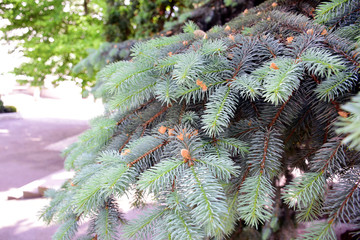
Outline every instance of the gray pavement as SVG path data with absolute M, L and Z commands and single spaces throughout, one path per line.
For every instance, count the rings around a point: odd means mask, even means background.
M 101 102 L 94 103 L 93 99 L 81 99 L 81 95 L 69 94 L 70 89 L 66 88 L 58 94 L 64 98 L 35 98 L 27 93 L 16 91 L 1 97 L 5 104 L 16 106 L 20 115 L 16 117 L 10 117 L 0 114 L 0 240 L 49 240 L 56 230 L 58 226 L 48 226 L 38 219 L 39 211 L 48 204 L 49 199 L 41 198 L 13 200 L 7 200 L 8 196 L 19 190 L 23 186 L 37 181 L 55 173 L 62 169 L 64 160 L 60 155 L 61 151 L 70 143 L 76 141 L 76 136 L 88 128 L 88 119 L 100 115 L 103 110 Z
M 47 226 L 42 222 L 38 220 L 39 211 L 50 201 L 44 198 L 13 200 L 7 200 L 7 193 L 28 183 L 63 169 L 63 159 L 60 155 L 60 151 L 54 150 L 48 150 L 48 146 L 78 134 L 88 128 L 87 121 L 81 120 L 47 119 L 8 119 L 4 120 L 0 120 L 0 219 L 0 240 L 49 240 L 56 230 L 57 226 Z
M 79 134 L 88 128 L 87 121 L 75 120 L 47 119 L 9 119 L 0 121 L 0 192 L 6 191 L 12 188 L 17 188 L 37 179 L 44 177 L 56 171 L 63 169 L 63 160 L 60 155 L 60 151 L 53 151 L 45 149 L 49 145 L 58 142 L 62 140 Z

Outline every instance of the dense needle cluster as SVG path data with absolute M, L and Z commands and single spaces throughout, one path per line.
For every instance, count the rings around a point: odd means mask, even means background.
M 98 75 L 96 94 L 102 96 L 106 106 L 106 114 L 91 121 L 91 129 L 82 134 L 78 141 L 67 150 L 65 167 L 76 171 L 75 177 L 65 184 L 61 190 L 47 192 L 53 199 L 41 216 L 45 221 L 62 223 L 53 239 L 71 239 L 83 219 L 91 218 L 91 226 L 85 239 L 225 239 L 240 227 L 239 223 L 262 230 L 281 215 L 281 207 L 287 206 L 295 209 L 297 222 L 320 220 L 314 224 L 301 236 L 292 235 L 304 239 L 336 239 L 334 229 L 337 224 L 344 223 L 355 226 L 360 224 L 360 189 L 359 128 L 360 106 L 359 95 L 350 100 L 358 92 L 360 59 L 359 36 L 352 32 L 359 31 L 360 2 L 356 0 L 334 0 L 320 4 L 315 10 L 304 1 L 301 7 L 303 14 L 295 13 L 281 2 L 269 1 L 255 8 L 247 10 L 224 27 L 215 27 L 205 33 L 190 22 L 184 28 L 183 34 L 159 38 L 133 45 L 131 61 L 121 61 L 107 66 Z M 157 206 L 136 219 L 125 224 L 115 200 L 129 192 L 134 193 L 136 203 L 140 203 L 143 195 L 152 194 Z

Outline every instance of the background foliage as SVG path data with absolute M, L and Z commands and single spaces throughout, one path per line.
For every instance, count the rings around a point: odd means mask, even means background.
M 55 75 L 56 81 L 71 79 L 71 68 L 87 55 L 85 49 L 98 47 L 102 39 L 102 9 L 105 4 L 101 1 L 66 1 L 62 0 L 46 1 L 39 1 L 33 0 L 23 1 L 5 0 L 0 2 L 0 17 L 7 20 L 8 24 L 1 29 L 5 34 L 5 39 L 17 43 L 27 60 L 27 61 L 14 70 L 15 74 L 22 76 L 23 82 L 28 82 L 30 77 L 31 85 L 38 86 L 43 86 L 45 78 Z M 84 85 L 88 79 L 87 75 L 80 73 L 77 76 L 85 81 L 78 83 Z

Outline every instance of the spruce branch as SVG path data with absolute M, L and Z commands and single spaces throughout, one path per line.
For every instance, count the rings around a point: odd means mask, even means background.
M 172 185 L 178 175 L 178 179 L 184 170 L 184 162 L 181 158 L 181 160 L 171 159 L 167 159 L 169 160 L 164 160 L 148 170 L 141 174 L 139 181 L 137 182 L 139 189 L 157 193 L 158 192 L 166 190 L 170 186 Z
M 175 64 L 173 74 L 174 78 L 179 85 L 183 85 L 182 84 L 186 85 L 195 80 L 199 76 L 200 72 L 204 70 L 204 61 L 203 57 L 200 53 L 196 52 L 191 52 L 185 54 L 179 55 L 179 59 L 177 63 Z
M 274 193 L 275 190 L 270 181 L 262 172 L 258 175 L 246 178 L 240 189 L 240 192 L 238 200 L 239 204 L 238 206 L 238 210 L 240 214 L 240 218 L 244 220 L 246 224 L 257 228 L 261 224 L 270 219 L 272 213 L 272 209 Z
M 316 220 L 322 214 L 323 210 L 322 211 L 323 205 L 323 199 L 319 198 L 312 198 L 308 204 L 309 205 L 300 208 L 296 217 L 297 221 L 300 222 L 308 222 Z
M 315 223 L 308 228 L 306 229 L 306 233 L 304 234 L 299 238 L 297 239 L 306 240 L 335 240 L 336 238 L 336 236 L 333 227 L 332 229 L 332 224 L 326 223 Z
M 217 181 L 208 171 L 205 167 L 197 167 L 196 165 L 191 167 L 186 172 L 180 184 L 186 189 L 185 194 L 186 198 L 186 202 L 192 209 L 190 213 L 192 217 L 199 226 L 204 227 L 205 233 L 209 236 L 213 235 L 217 229 L 224 230 L 224 224 L 221 220 L 221 217 L 227 215 L 227 207 L 225 195 L 220 184 Z
M 278 110 L 275 115 L 272 119 L 270 123 L 269 122 L 268 127 L 269 129 L 273 127 L 277 121 L 284 110 L 286 106 L 289 102 L 291 99 L 292 95 L 290 95 L 286 102 L 284 102 Z
M 330 191 L 327 200 L 325 208 L 330 215 L 328 222 L 331 223 L 335 222 L 352 223 L 356 223 L 358 220 L 360 193 L 359 187 L 360 185 L 360 179 L 358 173 L 359 173 L 358 169 L 354 169 L 347 172 L 345 176 L 347 176 L 347 180 L 341 180 L 339 183 L 335 184 L 334 189 Z
M 88 214 L 96 209 L 98 205 L 102 205 L 103 200 L 108 198 L 113 195 L 121 195 L 129 188 L 129 184 L 134 182 L 137 172 L 122 164 L 112 167 L 108 167 L 103 169 L 93 176 L 80 187 L 82 191 L 78 191 L 75 195 L 73 201 L 74 206 L 75 204 L 75 212 Z
M 236 95 L 231 91 L 231 88 L 224 86 L 219 88 L 211 95 L 204 114 L 202 120 L 203 124 L 203 128 L 209 136 L 216 136 L 220 133 L 224 131 L 223 129 L 229 124 L 230 120 L 234 115 L 235 107 L 237 103 Z
M 52 238 L 54 240 L 71 240 L 74 236 L 76 232 L 78 227 L 78 223 L 76 217 L 74 217 L 69 219 L 55 232 L 55 233 Z
M 346 63 L 339 57 L 330 53 L 329 51 L 317 48 L 311 48 L 306 51 L 302 54 L 301 59 L 303 62 L 306 69 L 312 74 L 322 77 L 330 77 L 333 73 L 337 75 L 340 71 L 345 69 L 346 67 Z
M 238 175 L 237 166 L 235 166 L 231 159 L 225 154 L 217 155 L 208 154 L 201 158 L 195 160 L 196 162 L 201 164 L 202 165 L 207 167 L 209 171 L 213 174 L 213 176 L 225 182 L 228 182 L 231 177 L 232 176 L 236 176 Z
M 168 210 L 164 208 L 157 208 L 147 212 L 140 217 L 134 220 L 130 221 L 128 225 L 125 225 L 124 229 L 124 233 L 125 234 L 121 235 L 127 239 L 133 239 L 135 240 L 140 239 L 144 239 L 148 237 L 152 237 L 155 232 L 154 229 L 156 223 L 160 221 L 164 214 Z
M 319 99 L 323 100 L 328 101 L 334 100 L 337 97 L 342 95 L 346 92 L 350 91 L 353 87 L 357 81 L 357 76 L 352 73 L 344 73 L 342 72 L 337 75 L 334 75 L 329 78 L 320 84 L 319 85 L 315 90 Z
M 95 231 L 98 238 L 101 239 L 108 240 L 117 239 L 118 231 L 118 224 L 120 223 L 119 218 L 119 214 L 120 213 L 115 210 L 114 206 L 109 206 L 107 205 L 101 209 L 97 215 L 95 219 L 94 226 L 94 231 Z
M 142 105 L 146 101 L 147 101 L 153 97 L 154 92 L 154 88 L 156 85 L 156 79 L 150 77 L 145 80 L 147 81 L 142 81 L 141 84 L 144 87 L 140 87 L 140 81 L 130 84 L 126 87 L 120 92 L 115 95 L 109 102 L 109 109 L 112 110 L 119 109 L 123 111 L 123 112 L 133 108 L 137 108 Z
M 228 150 L 230 154 L 235 155 L 239 155 L 244 156 L 249 152 L 248 147 L 246 143 L 238 139 L 234 138 L 221 138 L 216 140 L 216 143 L 220 145 Z
M 360 65 L 359 55 L 359 51 L 358 49 L 354 50 L 352 46 L 349 43 L 344 46 L 340 41 L 343 40 L 344 42 L 344 39 L 340 39 L 334 38 L 336 39 L 326 39 L 329 40 L 325 42 L 326 47 L 327 46 L 336 53 L 342 56 L 348 60 L 353 66 L 359 67 Z
M 316 10 L 316 16 L 315 20 L 316 22 L 321 24 L 325 23 L 334 18 L 345 13 L 346 11 L 350 11 L 351 12 L 353 8 L 357 6 L 357 1 L 349 0 L 330 0 L 332 1 L 320 4 Z
M 251 146 L 249 150 L 248 159 L 247 163 L 250 165 L 251 163 L 251 171 L 252 175 L 256 175 L 263 174 L 271 179 L 274 176 L 280 171 L 281 163 L 281 159 L 283 151 L 283 144 L 281 140 L 278 132 L 274 130 L 260 130 L 255 133 L 253 140 L 252 138 Z
M 261 93 L 262 89 L 261 85 L 253 76 L 246 74 L 242 74 L 242 75 L 235 78 L 231 83 L 231 87 L 234 88 L 239 91 L 240 95 L 247 99 L 254 101 L 261 96 Z
M 189 240 L 202 239 L 204 238 L 204 234 L 202 232 L 200 227 L 195 223 L 193 219 L 191 219 L 187 213 L 188 212 L 178 211 L 169 211 L 164 219 L 167 223 L 166 227 L 171 239 L 178 240 Z
M 359 122 L 360 116 L 360 93 L 353 98 L 351 102 L 349 102 L 343 106 L 341 107 L 346 111 L 347 111 L 352 114 L 351 115 L 350 117 L 344 116 L 340 117 L 340 121 L 335 124 L 338 126 L 337 132 L 347 134 L 347 135 L 343 141 L 344 144 L 349 144 L 349 148 L 355 148 L 356 150 L 360 150 L 360 120 Z
M 264 235 L 276 218 L 283 225 L 282 202 L 297 209 L 296 220 L 311 221 L 323 216 L 329 219 L 313 226 L 304 235 L 305 239 L 335 239 L 334 226 L 339 223 L 359 224 L 359 199 L 358 122 L 359 109 L 357 96 L 351 104 L 348 99 L 358 92 L 360 57 L 358 46 L 354 45 L 359 40 L 356 35 L 359 18 L 359 2 L 354 0 L 333 0 L 320 5 L 313 22 L 311 9 L 316 3 L 304 2 L 298 5 L 270 0 L 241 14 L 225 27 L 216 27 L 205 33 L 192 23 L 187 24 L 186 33 L 139 42 L 132 48 L 132 60 L 119 62 L 104 68 L 98 75 L 95 92 L 106 104 L 105 115 L 91 121 L 91 128 L 80 137 L 80 141 L 66 151 L 66 168 L 76 170 L 75 176 L 58 191 L 48 192 L 54 198 L 40 217 L 48 222 L 57 222 L 63 224 L 58 235 L 60 239 L 72 236 L 80 220 L 90 217 L 92 221 L 88 236 L 100 239 L 183 239 L 228 238 L 235 231 L 245 231 L 243 227 L 235 228 L 239 222 L 262 229 Z M 155 208 L 123 228 L 123 235 L 117 231 L 121 216 L 114 202 L 130 190 L 135 188 L 137 201 L 142 193 L 155 194 Z M 277 177 L 290 181 L 292 173 L 299 167 L 303 173 L 276 191 Z
M 136 109 L 132 111 L 120 119 L 120 120 L 115 124 L 120 125 L 127 119 L 131 116 L 139 111 L 148 105 L 155 101 L 155 98 L 153 98 L 151 99 L 145 103 L 141 105 Z
M 329 139 L 328 142 L 324 143 L 321 147 L 315 154 L 310 164 L 310 170 L 317 172 L 322 172 L 325 174 L 334 175 L 335 173 L 333 169 L 336 169 L 337 171 L 341 170 L 343 165 L 345 165 L 346 157 L 342 147 L 342 142 L 343 137 L 334 137 L 336 138 Z
M 278 58 L 271 63 L 266 63 L 259 73 L 262 75 L 266 75 L 263 80 L 263 97 L 265 97 L 265 100 L 277 105 L 280 103 L 284 103 L 291 95 L 293 91 L 299 87 L 303 69 L 301 64 L 295 62 L 291 59 L 285 58 Z
M 120 62 L 115 64 L 117 64 L 117 65 L 116 69 L 111 76 L 109 81 L 106 81 L 105 88 L 106 91 L 114 94 L 118 92 L 123 90 L 128 84 L 133 82 L 137 79 L 142 79 L 147 75 L 147 71 L 151 71 L 153 70 L 153 66 L 148 64 L 139 64 L 132 62 Z M 101 76 L 105 75 L 106 79 L 108 79 L 107 73 L 108 69 L 106 67 L 101 74 Z
M 308 206 L 313 201 L 322 197 L 324 193 L 324 188 L 326 181 L 325 176 L 324 178 L 323 172 L 316 173 L 308 172 L 294 179 L 291 184 L 286 186 L 282 197 L 287 204 L 291 207 L 295 207 L 296 206 L 301 209 L 304 206 Z

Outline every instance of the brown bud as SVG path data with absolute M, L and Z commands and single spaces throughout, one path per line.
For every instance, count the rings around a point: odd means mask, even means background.
M 162 126 L 158 129 L 159 133 L 164 134 L 166 132 L 167 128 L 164 126 Z
M 206 34 L 204 31 L 200 30 L 195 30 L 194 33 L 195 37 L 204 37 Z
M 132 151 L 129 149 L 125 149 L 121 154 L 121 156 L 124 156 L 130 153 Z
M 279 68 L 275 63 L 271 63 L 270 66 L 271 69 L 278 70 Z
M 341 110 L 339 110 L 338 113 L 341 117 L 346 118 L 349 116 L 349 113 Z
M 189 150 L 185 149 L 181 149 L 181 156 L 185 159 L 191 159 L 191 156 Z
M 207 87 L 204 83 L 202 86 L 201 84 L 202 91 L 207 91 Z
M 291 43 L 293 41 L 294 37 L 290 36 L 292 37 L 288 37 L 287 39 L 287 43 Z
M 174 136 L 175 135 L 174 132 L 176 130 L 172 129 L 168 129 L 168 135 L 170 136 Z
M 183 134 L 179 134 L 178 136 L 177 134 L 177 138 L 182 141 L 184 140 Z
M 313 35 L 314 33 L 313 29 L 308 29 L 306 33 L 309 35 Z
M 228 36 L 231 41 L 235 42 L 235 37 L 231 34 Z

